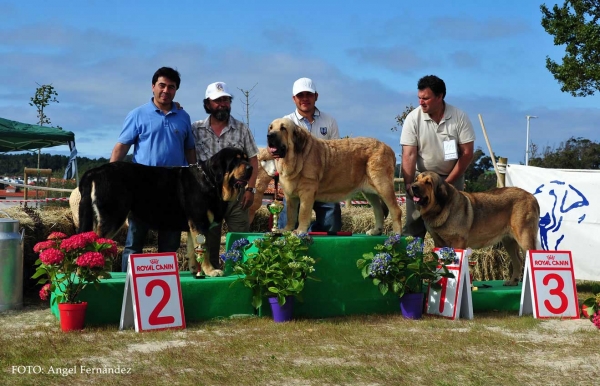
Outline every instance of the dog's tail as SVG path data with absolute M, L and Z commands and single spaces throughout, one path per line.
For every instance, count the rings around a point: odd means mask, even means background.
M 88 171 L 83 176 L 80 182 L 79 186 L 79 190 L 81 197 L 79 208 L 79 226 L 78 233 L 92 231 L 94 224 L 94 214 L 92 206 L 92 199 L 91 195 L 93 178 Z

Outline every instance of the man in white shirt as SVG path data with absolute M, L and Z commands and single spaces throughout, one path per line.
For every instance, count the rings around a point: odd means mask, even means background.
M 284 117 L 292 120 L 295 124 L 308 130 L 314 137 L 327 140 L 340 138 L 337 122 L 334 118 L 320 111 L 315 104 L 318 99 L 318 94 L 314 82 L 308 78 L 301 78 L 296 80 L 293 86 L 293 94 L 292 98 L 296 106 L 296 110 L 292 113 Z M 341 229 L 341 209 L 339 203 L 327 203 L 315 201 L 313 206 L 316 216 L 316 221 L 311 224 L 309 231 L 339 232 Z M 278 228 L 282 229 L 286 226 L 287 220 L 287 206 L 284 198 L 284 208 L 279 217 L 278 224 Z

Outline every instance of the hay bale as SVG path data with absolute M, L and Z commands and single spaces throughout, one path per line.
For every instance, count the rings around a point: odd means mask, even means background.
M 24 244 L 24 256 L 25 276 L 27 280 L 33 273 L 33 266 L 38 257 L 33 251 L 33 246 L 38 242 L 46 239 L 51 232 L 57 231 L 62 232 L 69 236 L 76 233 L 76 229 L 70 209 L 66 207 L 55 207 L 48 206 L 39 208 L 19 207 L 6 208 L 5 212 L 12 218 L 19 220 L 21 227 L 25 229 Z M 477 265 L 472 268 L 475 280 L 506 280 L 510 277 L 511 269 L 510 259 L 503 247 L 489 247 L 473 251 L 471 261 L 477 261 Z M 342 207 L 342 230 L 362 235 L 374 226 L 374 218 L 372 209 L 367 207 Z M 270 231 L 269 224 L 270 212 L 263 206 L 257 210 L 250 232 L 261 233 Z M 119 246 L 119 254 L 113 264 L 113 271 L 120 271 L 121 263 L 121 255 L 127 232 L 127 228 L 125 225 L 114 238 Z M 182 231 L 181 244 L 177 254 L 181 270 L 187 270 L 187 234 Z M 145 253 L 157 253 L 157 232 L 150 231 L 146 243 Z M 384 223 L 384 234 L 392 234 L 392 221 L 388 216 Z M 425 240 L 425 250 L 430 251 L 433 247 L 433 241 L 428 235 Z M 227 228 L 224 224 L 222 242 L 224 246 L 224 240 L 227 233 Z M 221 252 L 225 251 L 223 246 Z M 0 217 L 4 217 L 1 212 Z

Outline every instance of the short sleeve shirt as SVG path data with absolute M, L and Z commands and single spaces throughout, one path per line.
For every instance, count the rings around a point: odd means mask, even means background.
M 284 116 L 284 118 L 289 118 L 296 124 L 309 130 L 314 137 L 327 140 L 330 139 L 339 139 L 340 137 L 337 123 L 335 119 L 329 115 L 321 112 L 316 108 L 313 118 L 312 124 L 305 118 L 296 111 L 288 115 Z
M 184 166 L 188 164 L 185 154 L 185 150 L 194 148 L 194 139 L 191 129 L 190 116 L 182 109 L 178 109 L 173 103 L 172 110 L 165 114 L 153 103 L 153 97 L 150 102 L 131 111 L 126 117 L 122 131 L 117 141 L 122 144 L 134 146 L 133 155 L 133 162 L 150 166 L 161 166 L 165 167 Z
M 423 112 L 420 106 L 408 114 L 403 126 L 400 141 L 400 145 L 416 146 L 418 149 L 416 167 L 418 172 L 433 171 L 444 176 L 449 175 L 458 160 L 444 160 L 444 141 L 448 140 L 455 141 L 458 150 L 458 145 L 475 141 L 474 128 L 468 116 L 462 111 L 446 103 L 444 115 L 439 124 L 430 118 L 429 114 Z
M 223 129 L 220 136 L 217 136 L 210 127 L 210 116 L 205 119 L 197 121 L 192 124 L 192 130 L 195 140 L 196 148 L 196 152 L 198 160 L 205 161 L 221 150 L 226 147 L 234 147 L 240 149 L 245 152 L 248 157 L 251 158 L 258 155 L 258 148 L 252 134 L 247 125 L 230 116 L 228 126 Z

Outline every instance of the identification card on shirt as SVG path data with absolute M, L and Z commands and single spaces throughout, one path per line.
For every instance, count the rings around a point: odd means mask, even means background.
M 447 140 L 443 142 L 444 146 L 444 159 L 445 161 L 458 159 L 457 149 L 456 146 L 456 142 L 453 140 Z

